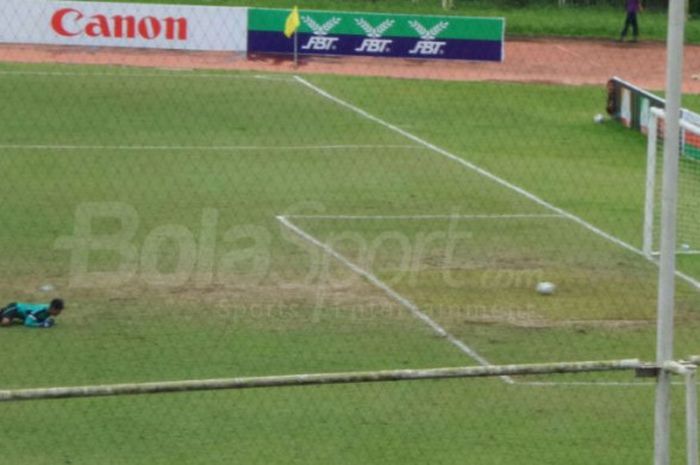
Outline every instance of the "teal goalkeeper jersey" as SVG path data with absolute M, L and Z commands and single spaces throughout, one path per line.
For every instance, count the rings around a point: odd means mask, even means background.
M 37 304 L 16 302 L 15 307 L 18 315 L 23 321 L 26 326 L 38 326 L 50 316 L 49 311 L 49 304 Z

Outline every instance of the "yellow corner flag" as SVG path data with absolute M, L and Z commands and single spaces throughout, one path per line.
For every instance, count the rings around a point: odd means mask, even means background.
M 300 25 L 300 19 L 298 7 L 295 5 L 291 12 L 287 18 L 285 24 L 284 33 L 287 38 L 290 38 L 297 30 Z

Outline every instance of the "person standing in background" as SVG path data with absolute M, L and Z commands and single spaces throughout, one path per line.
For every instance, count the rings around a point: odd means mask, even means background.
M 632 26 L 633 42 L 637 42 L 639 32 L 637 14 L 643 10 L 641 0 L 625 0 L 626 13 L 626 17 L 623 29 L 620 36 L 620 42 L 624 41 L 630 26 Z

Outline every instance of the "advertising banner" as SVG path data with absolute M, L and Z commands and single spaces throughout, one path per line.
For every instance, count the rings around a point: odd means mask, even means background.
M 665 100 L 631 83 L 617 77 L 613 77 L 607 83 L 607 111 L 610 116 L 627 127 L 646 134 L 648 130 L 649 119 L 651 115 L 651 108 L 665 108 Z M 682 131 L 682 144 L 686 155 L 696 159 L 700 159 L 700 138 L 693 134 Z M 700 115 L 687 109 L 681 109 L 681 120 L 700 126 Z
M 663 99 L 620 78 L 614 77 L 609 80 L 607 86 L 608 93 L 607 100 L 607 111 L 609 115 L 621 122 L 625 126 L 639 131 L 645 133 L 648 125 L 649 111 L 651 107 L 657 107 L 664 108 L 665 102 Z
M 302 55 L 335 55 L 395 57 L 427 59 L 450 59 L 488 61 L 504 61 L 504 40 L 505 22 L 503 18 L 475 18 L 448 16 L 423 16 L 392 14 L 358 13 L 300 10 L 300 25 L 295 39 L 284 35 L 286 18 L 290 15 L 290 10 L 262 9 L 250 8 L 249 15 L 248 51 L 254 53 L 293 54 L 296 42 L 297 52 Z
M 45 0 L 0 0 L 0 43 L 12 43 L 93 46 L 245 52 L 247 47 L 247 9 L 199 6 L 57 1 Z

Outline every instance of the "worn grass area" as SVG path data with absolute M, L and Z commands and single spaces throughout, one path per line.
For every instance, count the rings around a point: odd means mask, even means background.
M 524 189 L 519 191 L 323 97 L 285 75 L 148 71 L 116 68 L 2 65 L 0 121 L 0 225 L 0 293 L 6 301 L 47 299 L 37 288 L 51 282 L 70 304 L 57 327 L 47 332 L 14 327 L 0 333 L 4 388 L 475 364 L 474 360 L 437 335 L 386 294 L 280 224 L 275 215 L 284 215 L 309 235 L 329 245 L 415 303 L 435 321 L 493 363 L 654 356 L 655 266 L 610 238 L 640 247 L 645 152 L 643 138 L 610 123 L 594 125 L 591 117 L 605 105 L 603 88 L 444 82 L 315 76 L 309 82 Z M 7 444 L 2 453 L 9 463 L 336 463 L 429 461 L 439 463 L 589 463 L 593 460 L 630 464 L 651 457 L 651 389 L 647 386 L 511 386 L 495 380 L 395 384 L 3 404 L 0 426 Z M 698 293 L 679 283 L 677 354 L 697 353 Z M 532 290 L 540 279 L 558 283 L 557 294 L 544 298 Z M 28 437 L 45 437 L 48 431 L 62 433 L 45 447 L 24 447 Z M 589 375 L 576 380 L 636 382 L 626 375 Z M 555 213 L 531 196 L 571 213 L 570 218 L 531 216 Z M 382 217 L 373 219 L 311 218 L 307 215 Z M 581 225 L 582 220 L 611 235 L 606 238 Z M 414 215 L 449 215 L 445 218 L 417 219 Z M 691 258 L 685 271 L 698 272 Z

